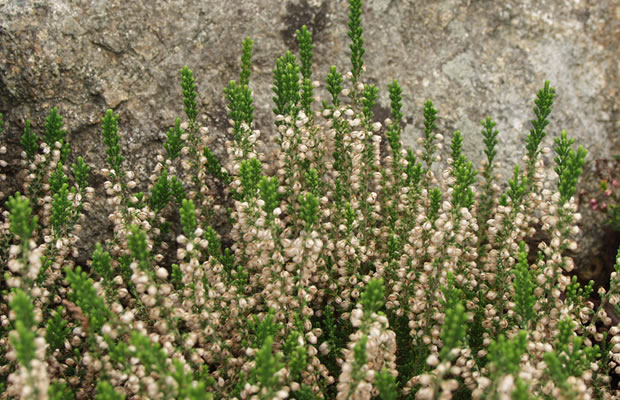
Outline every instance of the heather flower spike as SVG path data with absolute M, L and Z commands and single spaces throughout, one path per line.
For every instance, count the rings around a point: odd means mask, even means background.
M 90 168 L 79 154 L 69 164 L 67 133 L 57 109 L 50 111 L 40 140 L 28 121 L 21 137 L 23 189 L 8 196 L 0 222 L 0 259 L 4 265 L 0 320 L 0 391 L 6 398 L 189 399 L 447 399 L 617 398 L 614 376 L 620 369 L 620 328 L 612 312 L 620 313 L 620 252 L 608 288 L 599 288 L 600 305 L 592 305 L 593 283 L 583 286 L 567 274 L 579 267 L 570 256 L 578 249 L 579 213 L 574 193 L 587 154 L 562 132 L 555 142 L 555 170 L 560 179 L 557 188 L 547 185 L 543 144 L 556 91 L 547 82 L 537 96 L 524 164 L 516 164 L 507 182 L 497 180 L 499 125 L 488 117 L 480 123 L 485 159 L 478 170 L 468 158 L 467 138 L 456 130 L 448 142 L 438 127 L 438 112 L 430 100 L 425 102 L 418 145 L 408 148 L 404 142 L 403 89 L 395 79 L 387 85 L 392 117 L 378 122 L 379 88 L 363 79 L 362 0 L 349 0 L 350 71 L 329 67 L 322 90 L 312 80 L 314 43 L 306 26 L 297 30 L 298 56 L 288 51 L 276 63 L 273 73 L 274 128 L 257 126 L 250 82 L 253 40 L 243 40 L 239 76 L 224 90 L 230 133 L 217 139 L 197 117 L 197 87 L 191 69 L 180 70 L 185 116 L 173 121 L 142 193 L 137 191 L 141 173 L 127 169 L 120 146 L 118 115 L 109 109 L 100 121 L 107 165 L 99 170 L 105 196 L 88 186 Z M 83 256 L 90 221 L 83 215 L 97 195 L 97 206 L 109 208 L 106 236 Z M 611 179 L 601 187 L 608 209 L 614 210 L 616 184 Z M 265 145 L 260 131 L 272 133 L 272 144 Z M 315 94 L 329 94 L 317 107 Z

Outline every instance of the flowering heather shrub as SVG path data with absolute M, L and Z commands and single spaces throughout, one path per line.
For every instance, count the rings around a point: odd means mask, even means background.
M 607 292 L 601 290 L 602 304 L 596 311 L 588 299 L 593 285 L 583 287 L 563 273 L 575 268 L 565 250 L 575 250 L 579 216 L 573 195 L 587 152 L 573 149 L 564 131 L 555 142 L 557 190 L 542 188 L 546 179 L 541 154 L 552 150 L 541 147 L 555 95 L 548 81 L 538 93 L 523 166 L 517 165 L 505 191 L 501 189 L 494 173 L 498 131 L 490 117 L 481 122 L 487 160 L 477 169 L 462 152 L 463 136 L 455 131 L 448 145 L 446 168 L 438 174 L 433 165 L 442 158 L 443 136 L 435 131 L 438 112 L 430 100 L 424 104 L 424 130 L 416 150 L 402 147 L 402 93 L 396 80 L 388 85 L 393 116 L 383 124 L 372 119 L 379 88 L 364 82 L 361 0 L 350 0 L 351 71 L 343 75 L 331 66 L 325 87 L 332 98 L 316 104 L 312 77 L 312 35 L 305 27 L 297 32 L 301 56 L 288 52 L 275 63 L 273 91 L 277 150 L 268 160 L 253 120 L 252 91 L 248 88 L 253 41 L 244 40 L 240 78 L 225 89 L 231 126 L 226 161 L 220 161 L 211 150 L 207 128 L 197 125 L 196 84 L 187 66 L 181 73 L 186 118 L 170 128 L 147 192 L 137 194 L 133 171 L 124 170 L 117 115 L 109 110 L 101 122 L 107 158 L 105 189 L 115 235 L 105 243 L 95 245 L 88 266 L 74 265 L 84 221 L 82 213 L 97 194 L 88 186 L 89 168 L 80 157 L 69 166 L 70 149 L 58 110 L 50 112 L 42 139 L 27 126 L 22 138 L 24 167 L 28 172 L 22 191 L 6 200 L 0 234 L 0 256 L 4 271 L 0 320 L 1 398 L 78 399 L 444 399 L 579 399 L 619 397 L 610 377 L 620 366 L 620 326 L 614 326 L 604 307 L 620 300 L 620 254 Z M 215 232 L 213 222 L 223 217 L 231 221 L 230 233 Z M 532 249 L 525 244 L 539 229 L 549 238 Z M 168 263 L 165 255 L 176 248 L 176 263 Z M 223 184 L 224 194 L 214 188 Z

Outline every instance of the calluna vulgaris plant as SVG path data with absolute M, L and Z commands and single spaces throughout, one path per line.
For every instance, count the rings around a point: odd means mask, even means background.
M 517 165 L 505 191 L 501 189 L 495 174 L 498 131 L 490 117 L 481 122 L 487 160 L 478 168 L 465 157 L 461 132 L 453 132 L 445 170 L 437 172 L 445 137 L 435 131 L 438 112 L 429 100 L 424 105 L 424 130 L 415 151 L 402 145 L 402 91 L 396 80 L 388 85 L 393 117 L 382 124 L 372 119 L 379 88 L 364 82 L 361 0 L 350 0 L 351 71 L 344 74 L 330 67 L 326 88 L 331 98 L 316 105 L 317 82 L 312 81 L 312 34 L 304 27 L 298 31 L 299 57 L 289 52 L 275 62 L 273 92 L 277 149 L 268 161 L 254 121 L 252 92 L 249 85 L 253 41 L 244 40 L 239 81 L 231 81 L 225 91 L 231 127 L 225 162 L 212 153 L 207 129 L 197 123 L 196 87 L 191 69 L 180 71 L 186 118 L 170 128 L 147 192 L 137 193 L 134 172 L 125 170 L 117 116 L 108 110 L 101 123 L 107 163 L 105 189 L 115 235 L 94 247 L 88 266 L 74 265 L 84 217 L 96 193 L 88 184 L 90 167 L 78 156 L 73 163 L 61 115 L 53 108 L 40 138 L 28 124 L 21 139 L 25 179 L 22 191 L 7 198 L 0 231 L 0 256 L 4 271 L 0 320 L 1 398 L 50 399 L 391 399 L 535 399 L 607 399 L 619 397 L 610 375 L 620 370 L 620 326 L 614 326 L 604 307 L 620 300 L 620 254 L 608 291 L 601 290 L 602 304 L 596 310 L 589 300 L 593 284 L 583 287 L 565 274 L 575 267 L 566 250 L 575 250 L 579 216 L 573 195 L 587 152 L 581 147 L 574 151 L 564 131 L 555 142 L 555 170 L 559 177 L 557 190 L 547 189 L 542 155 L 552 150 L 541 147 L 556 92 L 546 83 L 537 95 L 523 166 Z M 547 239 L 534 248 L 527 248 L 538 228 Z M 226 235 L 212 227 L 223 218 L 233 226 Z

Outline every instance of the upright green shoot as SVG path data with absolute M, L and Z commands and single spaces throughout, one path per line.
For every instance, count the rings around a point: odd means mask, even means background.
M 314 97 L 312 81 L 311 82 L 312 68 L 312 61 L 314 45 L 312 43 L 312 34 L 304 24 L 301 29 L 296 31 L 300 54 L 301 67 L 300 70 L 303 81 L 302 83 L 301 106 L 307 116 L 311 117 L 311 105 Z
M 354 100 L 355 102 L 356 85 L 360 79 L 363 67 L 363 56 L 365 52 L 362 35 L 363 30 L 361 25 L 362 5 L 362 0 L 349 0 L 349 17 L 348 26 L 349 30 L 347 33 L 352 42 L 350 45 L 351 55 L 351 61 L 352 67 L 351 71 L 353 78 L 353 86 Z

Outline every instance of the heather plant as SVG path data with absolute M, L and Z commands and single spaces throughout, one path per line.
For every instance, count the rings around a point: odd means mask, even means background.
M 223 90 L 231 125 L 222 161 L 207 128 L 199 125 L 195 77 L 187 66 L 180 71 L 185 115 L 172 123 L 145 192 L 137 192 L 134 172 L 125 168 L 117 115 L 108 110 L 100 123 L 107 161 L 104 189 L 114 234 L 94 246 L 88 265 L 75 265 L 84 216 L 96 191 L 88 186 L 90 169 L 81 157 L 73 157 L 58 109 L 51 110 L 41 139 L 27 121 L 21 138 L 24 186 L 6 200 L 0 232 L 3 275 L 0 327 L 0 398 L 65 399 L 393 399 L 619 398 L 610 374 L 620 372 L 620 325 L 614 325 L 606 305 L 620 312 L 620 252 L 608 290 L 600 289 L 601 305 L 595 309 L 589 298 L 594 284 L 583 286 L 566 274 L 576 267 L 566 251 L 576 251 L 579 215 L 574 195 L 587 152 L 561 132 L 553 150 L 542 146 L 556 93 L 547 81 L 536 96 L 532 128 L 525 141 L 524 165 L 516 165 L 506 186 L 495 174 L 499 129 L 490 117 L 481 122 L 485 159 L 478 168 L 463 152 L 464 134 L 453 132 L 444 152 L 444 134 L 437 132 L 438 111 L 429 99 L 422 109 L 424 127 L 415 150 L 403 147 L 403 91 L 396 79 L 387 85 L 392 118 L 375 122 L 374 111 L 380 87 L 365 83 L 361 0 L 350 0 L 351 71 L 343 74 L 332 65 L 325 80 L 330 99 L 317 99 L 318 82 L 312 80 L 312 35 L 306 26 L 297 31 L 299 57 L 289 51 L 276 60 L 273 74 L 275 151 L 268 157 L 255 120 L 250 77 L 253 40 L 243 40 L 240 76 Z M 558 185 L 550 190 L 542 155 L 553 152 Z M 230 230 L 216 231 L 215 220 L 228 221 Z

